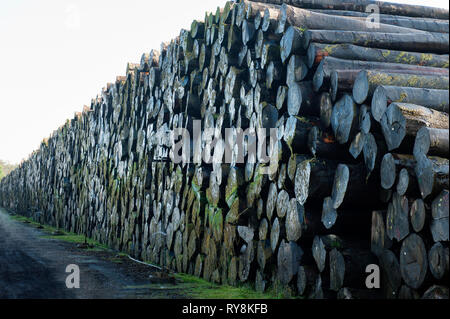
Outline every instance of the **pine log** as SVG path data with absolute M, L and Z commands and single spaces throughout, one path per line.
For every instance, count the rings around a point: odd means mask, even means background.
M 382 116 L 381 121 L 381 127 L 389 151 L 393 150 L 400 147 L 406 136 L 409 136 L 411 142 L 412 137 L 416 135 L 420 128 L 425 126 L 434 128 L 445 129 L 449 129 L 449 118 L 447 113 L 441 112 L 425 107 L 418 105 L 406 103 L 395 103 L 391 103 Z
M 356 103 L 361 104 L 365 102 L 367 98 L 371 96 L 375 90 L 380 85 L 396 86 L 405 87 L 411 87 L 435 89 L 449 89 L 449 81 L 448 77 L 425 75 L 419 71 L 417 74 L 410 74 L 394 73 L 396 70 L 390 70 L 389 72 L 369 71 L 364 70 L 364 71 L 359 72 L 354 82 L 353 91 L 353 97 Z
M 306 61 L 308 67 L 311 68 L 321 62 L 324 57 L 331 56 L 336 58 L 350 60 L 369 61 L 387 63 L 397 63 L 444 68 L 448 68 L 449 62 L 449 58 L 448 54 L 439 54 L 399 51 L 387 49 L 379 49 L 375 47 L 368 47 L 355 45 L 347 43 L 338 44 L 318 43 L 310 43 L 308 48 Z M 428 48 L 424 51 L 428 53 Z
M 449 48 L 449 35 L 440 33 L 417 34 L 403 33 L 405 34 L 393 33 L 370 32 L 358 31 L 347 31 L 331 30 L 328 28 L 324 30 L 308 30 L 303 33 L 303 48 L 306 50 L 312 42 L 330 44 L 351 44 L 364 47 L 391 50 L 411 52 L 426 52 L 436 54 L 448 54 Z M 382 62 L 378 59 L 374 60 Z
M 421 237 L 414 233 L 410 235 L 403 241 L 400 253 L 400 268 L 401 274 L 403 279 L 407 285 L 414 289 L 418 289 L 422 284 L 424 282 L 428 267 L 428 261 L 426 248 L 424 243 Z
M 390 86 L 380 86 L 375 89 L 372 99 L 371 109 L 374 119 L 379 122 L 386 110 L 388 105 L 392 102 L 407 103 L 426 106 L 425 107 L 438 111 L 448 113 L 449 107 L 448 99 L 449 97 L 448 90 L 440 90 L 417 88 L 398 87 Z
M 427 155 L 432 155 L 444 157 L 448 158 L 449 154 L 449 129 L 442 129 L 423 126 L 423 127 L 418 130 L 416 136 L 414 146 L 413 154 L 421 153 Z

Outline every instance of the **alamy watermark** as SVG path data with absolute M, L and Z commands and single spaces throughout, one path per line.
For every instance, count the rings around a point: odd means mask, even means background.
M 378 6 L 374 4 L 371 4 L 366 7 L 365 12 L 370 14 L 366 17 L 366 25 L 367 27 L 372 29 L 379 28 L 380 26 L 380 10 Z
M 66 273 L 70 273 L 66 278 L 65 284 L 68 289 L 72 289 L 76 288 L 76 289 L 80 288 L 80 270 L 78 265 L 74 264 L 71 264 L 66 267 L 65 271 Z

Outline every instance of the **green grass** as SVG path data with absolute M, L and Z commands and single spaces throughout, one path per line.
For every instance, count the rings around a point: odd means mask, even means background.
M 238 286 L 221 285 L 215 284 L 194 276 L 179 273 L 174 275 L 178 280 L 182 281 L 181 285 L 188 295 L 194 299 L 277 299 L 284 298 L 283 294 L 278 294 L 271 290 L 264 293 L 256 292 L 253 287 L 247 284 L 238 285 Z
M 40 236 L 43 238 L 54 239 L 76 244 L 80 244 L 85 243 L 85 240 L 88 244 L 93 246 L 93 248 L 89 248 L 86 250 L 97 251 L 101 251 L 108 250 L 108 247 L 94 240 L 89 238 L 85 238 L 85 236 L 69 232 L 47 225 L 36 222 L 32 219 L 28 217 L 17 215 L 10 215 L 11 218 L 15 220 L 20 222 L 27 223 L 35 227 L 42 226 L 42 231 L 47 234 Z M 60 234 L 56 235 L 55 232 L 59 232 Z

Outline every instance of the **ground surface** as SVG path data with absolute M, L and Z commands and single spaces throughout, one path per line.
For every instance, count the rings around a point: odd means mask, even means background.
M 77 244 L 50 238 L 46 232 L 29 223 L 25 223 L 12 219 L 5 211 L 0 209 L 0 298 L 162 298 L 187 298 L 170 279 L 162 279 L 157 276 L 158 272 L 151 267 L 134 262 L 127 257 L 107 250 L 89 250 L 77 248 Z M 77 264 L 80 269 L 80 289 L 67 289 L 65 282 L 68 275 L 65 271 L 68 264 Z M 148 276 L 154 275 L 153 279 Z
M 284 296 L 272 292 L 268 293 L 259 293 L 246 283 L 235 287 L 214 284 L 198 278 L 184 274 L 167 274 L 147 265 L 133 261 L 125 254 L 113 251 L 102 245 L 91 240 L 87 241 L 94 246 L 89 249 L 81 249 L 78 244 L 85 241 L 85 237 L 65 232 L 55 235 L 56 229 L 46 225 L 40 225 L 28 218 L 17 215 L 12 215 L 0 207 L 0 299 L 21 298 L 33 299 L 40 298 L 87 298 L 91 299 L 100 298 L 132 298 L 139 299 L 143 298 L 234 299 L 246 299 L 279 298 Z M 80 271 L 80 289 L 67 289 L 66 284 L 66 279 L 69 274 L 64 271 L 69 264 L 78 264 Z

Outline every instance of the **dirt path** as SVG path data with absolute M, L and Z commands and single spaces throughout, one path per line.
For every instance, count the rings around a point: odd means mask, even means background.
M 155 270 L 148 266 L 136 263 L 123 256 L 119 258 L 113 251 L 91 251 L 77 248 L 75 244 L 42 237 L 45 233 L 35 227 L 12 219 L 4 210 L 0 209 L 0 298 L 162 298 L 187 298 L 184 294 L 166 279 L 152 279 L 148 276 L 155 278 Z M 75 264 L 79 266 L 80 272 L 80 289 L 67 289 L 65 282 L 68 275 L 65 271 L 68 264 Z

